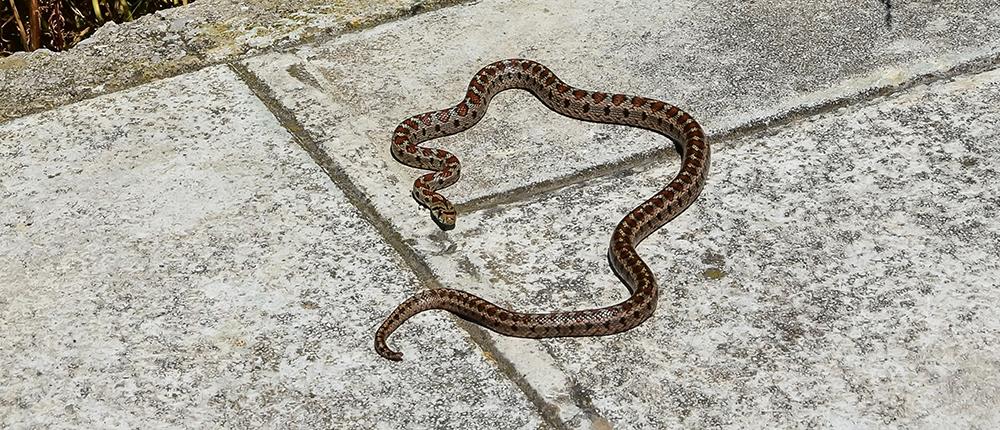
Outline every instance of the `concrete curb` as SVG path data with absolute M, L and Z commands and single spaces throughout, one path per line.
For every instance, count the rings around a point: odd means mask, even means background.
M 251 2 L 228 0 L 200 0 L 187 6 L 157 12 L 125 24 L 108 23 L 72 50 L 59 53 L 42 50 L 31 53 L 20 53 L 0 59 L 0 122 L 181 74 L 267 52 L 277 52 L 302 43 L 315 43 L 379 24 L 460 3 L 466 0 L 388 0 L 370 1 L 356 0 L 333 2 L 316 0 Z

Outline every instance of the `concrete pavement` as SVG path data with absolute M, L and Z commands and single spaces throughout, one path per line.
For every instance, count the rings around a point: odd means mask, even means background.
M 990 428 L 1000 423 L 1000 289 L 998 102 L 1000 95 L 1000 5 L 990 2 L 940 3 L 932 15 L 918 5 L 830 7 L 784 2 L 615 3 L 565 8 L 559 2 L 485 1 L 442 8 L 348 34 L 293 44 L 0 123 L 0 331 L 0 422 L 12 428 L 63 427 L 661 428 L 941 428 Z M 661 280 L 658 313 L 637 329 L 614 337 L 541 340 L 502 338 L 444 313 L 422 313 L 389 340 L 406 354 L 403 363 L 385 362 L 370 349 L 373 330 L 394 305 L 421 288 L 454 286 L 525 312 L 585 308 L 617 302 L 627 293 L 606 267 L 605 247 L 612 228 L 626 211 L 667 182 L 678 168 L 668 140 L 634 130 L 574 122 L 547 111 L 525 93 L 503 93 L 475 130 L 433 142 L 463 159 L 463 180 L 445 192 L 460 205 L 457 229 L 441 233 L 407 194 L 418 171 L 395 163 L 386 149 L 392 129 L 402 117 L 455 104 L 477 68 L 502 57 L 537 58 L 574 86 L 638 94 L 678 103 L 702 122 L 713 139 L 715 157 L 707 189 L 691 209 L 642 244 L 639 250 Z

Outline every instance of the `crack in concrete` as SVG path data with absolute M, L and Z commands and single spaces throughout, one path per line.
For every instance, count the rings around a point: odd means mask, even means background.
M 283 107 L 265 84 L 244 65 L 230 62 L 229 67 L 267 108 L 281 125 L 345 195 L 347 199 L 374 228 L 377 232 L 399 255 L 421 284 L 426 289 L 443 287 L 424 258 L 411 247 L 407 245 L 401 235 L 394 229 L 389 221 L 382 217 L 363 192 L 304 129 L 296 120 L 294 114 Z M 495 365 L 500 373 L 513 382 L 536 408 L 541 417 L 550 428 L 561 430 L 570 428 L 559 418 L 557 406 L 547 402 L 521 374 L 512 361 L 499 350 L 486 329 L 448 313 L 449 317 L 456 321 L 456 325 L 468 333 L 471 339 Z M 589 409 L 581 406 L 584 411 Z
M 586 389 L 577 383 L 576 380 L 571 378 L 570 381 L 570 398 L 578 405 L 585 405 L 580 407 L 586 418 L 590 421 L 592 429 L 612 429 L 611 423 L 599 413 L 597 409 L 593 404 L 592 396 L 588 393 Z
M 892 0 L 877 0 L 883 5 L 884 11 L 884 21 L 885 25 L 888 29 L 892 29 Z

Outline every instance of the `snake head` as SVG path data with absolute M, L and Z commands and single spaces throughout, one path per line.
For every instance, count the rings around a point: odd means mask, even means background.
M 435 223 L 443 230 L 452 230 L 455 226 L 457 215 L 455 209 L 444 207 L 435 207 L 431 209 L 431 216 Z

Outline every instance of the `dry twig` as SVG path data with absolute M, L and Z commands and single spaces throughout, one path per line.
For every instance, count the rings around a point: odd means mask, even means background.
M 28 45 L 28 36 L 23 24 L 23 22 L 20 17 L 15 0 L 9 0 L 13 13 L 15 23 L 18 28 L 20 35 L 22 46 L 27 47 Z

